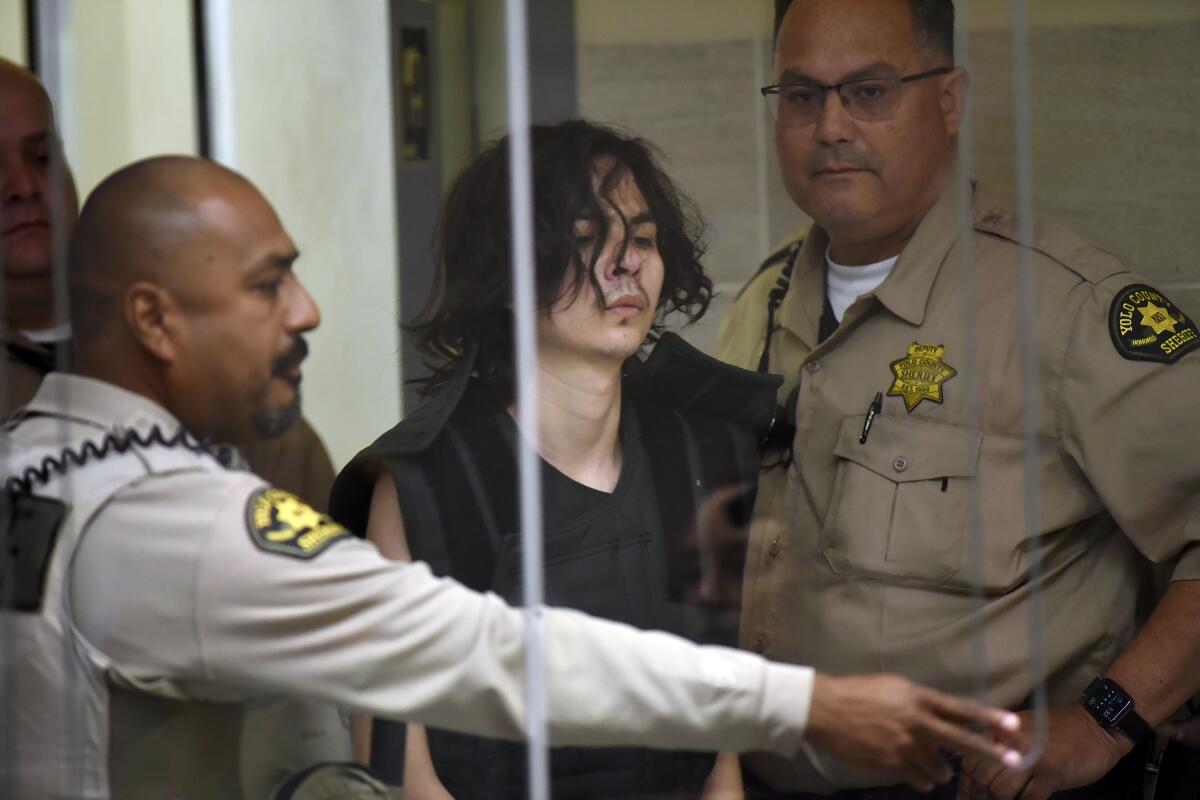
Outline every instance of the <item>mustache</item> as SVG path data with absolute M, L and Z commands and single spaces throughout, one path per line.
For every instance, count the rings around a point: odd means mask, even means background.
M 275 358 L 272 364 L 272 374 L 277 377 L 283 377 L 285 373 L 300 365 L 309 353 L 309 348 L 303 337 L 297 336 L 289 350 Z
M 848 146 L 839 144 L 822 150 L 814 154 L 809 164 L 811 174 L 834 167 L 873 170 L 873 166 L 867 157 Z

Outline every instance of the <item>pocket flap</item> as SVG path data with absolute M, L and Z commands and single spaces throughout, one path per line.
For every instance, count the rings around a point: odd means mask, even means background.
M 843 418 L 835 450 L 836 456 L 856 463 L 884 477 L 897 482 L 928 480 L 946 477 L 970 477 L 975 475 L 983 436 L 975 430 L 917 419 L 881 415 L 875 417 L 866 444 L 860 444 L 864 415 L 850 415 Z

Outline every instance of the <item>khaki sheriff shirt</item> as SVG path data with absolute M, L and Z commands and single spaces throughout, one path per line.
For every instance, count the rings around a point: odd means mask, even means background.
M 234 797 L 237 719 L 231 716 L 241 705 L 275 695 L 308 696 L 364 712 L 490 736 L 518 738 L 526 728 L 524 616 L 492 594 L 477 594 L 450 580 L 434 578 L 424 565 L 385 560 L 376 549 L 287 493 L 275 490 L 250 473 L 197 468 L 149 475 L 123 488 L 94 516 L 74 554 L 69 577 L 74 621 L 87 648 L 111 664 L 114 699 L 110 747 L 115 797 L 119 786 L 192 787 L 190 796 Z M 735 751 L 761 749 L 792 756 L 801 748 L 812 689 L 811 668 L 770 664 L 749 653 L 691 644 L 681 638 L 594 619 L 571 610 L 547 609 L 542 612 L 550 736 L 556 744 L 600 746 L 618 744 Z M 15 431 L 18 442 L 26 424 L 73 445 L 109 430 L 177 430 L 179 422 L 149 399 L 96 380 L 51 373 L 29 409 L 37 414 Z M 105 469 L 103 458 L 78 469 Z
M 957 191 L 948 191 L 926 216 L 884 283 L 849 307 L 837 331 L 823 344 L 816 343 L 824 293 L 826 234 L 816 228 L 801 247 L 771 345 L 770 370 L 785 375 L 781 398 L 798 386 L 793 464 L 763 474 L 749 544 L 741 644 L 776 660 L 805 663 L 835 674 L 894 671 L 948 692 L 973 694 L 982 675 L 992 702 L 1015 709 L 1027 704 L 1034 686 L 1034 633 L 1045 649 L 1050 703 L 1068 703 L 1115 658 L 1133 633 L 1144 559 L 1174 563 L 1173 580 L 1200 579 L 1200 362 L 1194 321 L 1116 259 L 1057 226 L 1038 229 L 1032 249 L 1017 245 L 1014 216 L 976 194 L 970 231 L 963 231 Z M 757 365 L 765 336 L 766 294 L 783 268 L 775 263 L 746 289 L 723 326 L 720 355 L 743 368 Z M 1022 297 L 1019 265 L 1024 252 L 1032 265 L 1032 297 Z M 861 445 L 866 412 L 879 391 L 883 408 Z M 1032 376 L 1027 385 L 1021 342 L 1022 325 L 1031 340 Z M 1043 599 L 1044 629 L 1031 627 L 1034 592 Z M 759 765 L 770 779 L 789 783 L 787 768 Z M 1026 386 L 1034 403 L 1022 406 Z

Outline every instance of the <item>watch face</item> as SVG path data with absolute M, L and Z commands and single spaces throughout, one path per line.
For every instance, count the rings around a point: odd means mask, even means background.
M 1110 682 L 1106 681 L 1096 690 L 1088 694 L 1085 701 L 1090 712 L 1099 720 L 1106 725 L 1111 726 L 1116 724 L 1132 704 L 1131 698 Z

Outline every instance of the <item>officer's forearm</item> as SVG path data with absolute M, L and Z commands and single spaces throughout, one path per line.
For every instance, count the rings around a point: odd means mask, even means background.
M 1196 667 L 1200 659 L 1200 580 L 1173 581 L 1150 617 L 1132 642 L 1106 673 L 1133 697 L 1138 713 L 1152 725 L 1161 724 L 1190 697 L 1200 690 L 1200 671 Z

